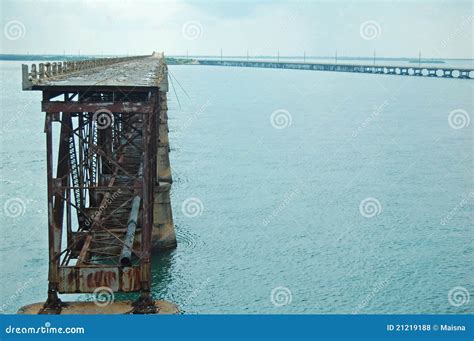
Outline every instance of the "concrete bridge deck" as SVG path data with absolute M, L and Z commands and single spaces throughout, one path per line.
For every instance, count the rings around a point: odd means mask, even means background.
M 165 61 L 156 54 L 149 56 L 145 56 L 91 60 L 67 62 L 58 62 L 33 64 L 29 70 L 27 65 L 23 65 L 23 90 L 44 90 L 52 87 L 59 88 L 79 88 L 96 86 L 125 88 L 130 87 L 141 89 L 159 87 L 163 89 L 167 86 L 166 77 L 167 68 L 162 68 L 162 65 Z

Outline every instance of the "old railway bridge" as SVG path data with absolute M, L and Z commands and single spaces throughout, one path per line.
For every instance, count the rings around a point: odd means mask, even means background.
M 172 178 L 170 169 L 167 112 L 168 70 L 163 54 L 154 53 L 150 56 L 97 59 L 23 66 L 23 90 L 42 90 L 41 108 L 45 116 L 49 253 L 48 293 L 46 303 L 36 303 L 19 310 L 23 313 L 95 313 L 99 311 L 79 302 L 62 303 L 58 294 L 79 293 L 92 293 L 104 287 L 113 292 L 140 293 L 134 302 L 119 302 L 107 308 L 106 313 L 174 313 L 178 311 L 176 306 L 167 302 L 154 300 L 151 295 L 151 254 L 157 250 L 176 247 L 176 242 L 170 200 L 170 190 Z M 209 60 L 183 60 L 184 63 L 244 67 L 282 68 L 327 71 L 384 73 L 404 75 L 467 78 L 473 78 L 473 71 L 465 69 L 430 68 L 425 71 L 415 68 L 378 66 L 229 61 Z

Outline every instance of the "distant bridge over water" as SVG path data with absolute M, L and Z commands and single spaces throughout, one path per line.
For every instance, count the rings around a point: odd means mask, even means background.
M 474 69 L 459 67 L 430 66 L 392 65 L 372 65 L 328 63 L 295 62 L 265 61 L 254 61 L 206 59 L 192 59 L 191 62 L 185 63 L 190 59 L 181 59 L 177 59 L 185 64 L 218 66 L 239 67 L 269 68 L 290 69 L 303 70 L 324 71 L 362 73 L 407 76 L 430 77 L 467 79 L 474 79 Z

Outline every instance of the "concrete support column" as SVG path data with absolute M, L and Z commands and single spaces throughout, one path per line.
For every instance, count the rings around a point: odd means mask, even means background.
M 167 110 L 168 110 L 166 96 L 166 92 L 160 92 L 159 124 L 159 138 L 157 152 L 157 177 L 160 182 L 172 183 L 172 179 L 170 163 L 169 156 L 170 149 L 169 145 L 168 132 L 169 132 Z
M 174 248 L 177 244 L 171 205 L 170 194 L 172 179 L 169 155 L 170 151 L 168 133 L 167 97 L 165 91 L 159 91 L 159 128 L 157 146 L 157 182 L 154 189 L 153 223 L 152 236 L 152 247 L 153 251 Z
M 172 213 L 170 194 L 171 184 L 167 183 L 165 183 L 155 186 L 153 217 L 152 244 L 152 250 L 160 250 L 174 248 L 177 244 Z

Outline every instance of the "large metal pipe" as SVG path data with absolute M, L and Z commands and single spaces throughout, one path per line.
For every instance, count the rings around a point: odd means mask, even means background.
M 129 218 L 127 222 L 127 231 L 124 240 L 124 245 L 123 245 L 120 257 L 120 264 L 125 267 L 132 265 L 132 252 L 135 236 L 136 231 L 138 224 L 138 218 L 140 205 L 141 201 L 141 197 L 137 195 L 133 198 L 132 207 Z

